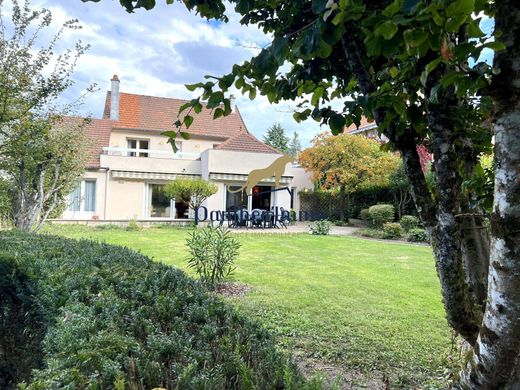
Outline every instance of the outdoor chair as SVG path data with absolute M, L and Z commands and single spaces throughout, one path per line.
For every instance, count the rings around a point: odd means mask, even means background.
M 280 214 L 277 219 L 276 223 L 282 226 L 287 229 L 289 224 L 290 224 L 290 212 L 281 207 L 280 210 Z
M 262 214 L 263 227 L 271 228 L 274 227 L 275 223 L 274 218 L 274 213 L 270 211 L 264 211 Z
M 253 209 L 251 213 L 250 218 L 251 226 L 254 227 L 262 228 L 264 224 L 263 217 L 264 210 L 257 209 Z

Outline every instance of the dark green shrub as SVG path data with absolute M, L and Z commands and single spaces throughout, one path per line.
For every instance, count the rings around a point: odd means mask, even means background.
M 46 328 L 45 318 L 42 310 L 35 297 L 36 291 L 34 282 L 18 263 L 14 257 L 4 252 L 0 252 L 0 388 L 13 388 L 17 383 L 29 378 L 32 369 L 40 368 L 42 363 L 40 347 Z
M 33 371 L 33 376 L 25 382 L 28 389 L 106 389 L 115 387 L 137 389 L 150 389 L 155 387 L 188 389 L 293 388 L 305 388 L 305 382 L 294 365 L 275 349 L 273 339 L 263 327 L 245 318 L 178 269 L 155 262 L 140 254 L 129 249 L 85 240 L 77 241 L 54 236 L 30 235 L 14 232 L 2 232 L 0 236 L 0 251 L 11 253 L 30 275 L 37 275 L 35 290 L 48 322 L 45 338 L 37 356 L 43 363 L 43 368 Z
M 379 205 L 374 205 L 369 208 L 369 219 L 373 227 L 378 228 L 382 228 L 384 223 L 393 222 L 395 214 L 394 206 L 387 204 L 383 204 Z
M 190 233 L 186 243 L 190 252 L 190 256 L 188 260 L 188 266 L 196 272 L 202 283 L 208 287 L 213 288 L 222 281 L 234 271 L 233 263 L 237 255 L 241 244 L 233 237 L 228 229 L 220 227 L 217 228 L 209 227 L 203 229 L 199 229 Z
M 332 225 L 330 221 L 326 220 L 319 220 L 314 222 L 308 226 L 309 228 L 310 233 L 314 235 L 328 235 L 330 231 L 331 225 Z
M 369 216 L 369 209 L 362 209 L 359 214 L 359 217 L 361 220 L 368 221 L 370 217 Z
M 400 220 L 399 222 L 405 232 L 407 232 L 418 227 L 419 225 L 419 220 L 417 217 L 409 215 L 404 215 Z
M 414 228 L 416 229 L 411 229 L 408 233 L 408 241 L 413 242 L 429 242 L 429 238 L 428 235 L 424 229 L 418 228 Z
M 404 232 L 402 227 L 399 223 L 393 222 L 388 222 L 383 225 L 383 238 L 388 239 L 397 239 L 402 237 Z

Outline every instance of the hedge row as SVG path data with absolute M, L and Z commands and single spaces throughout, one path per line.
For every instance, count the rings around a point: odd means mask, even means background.
M 378 204 L 392 204 L 397 211 L 399 208 L 398 195 L 389 187 L 372 187 L 366 189 L 357 191 L 351 194 L 348 198 L 348 203 L 346 206 L 346 213 L 348 218 L 358 218 L 362 209 L 367 209 L 371 206 Z M 340 203 L 338 194 L 326 191 L 311 191 L 299 193 L 301 205 L 301 210 L 308 212 L 311 215 L 326 215 L 332 220 L 339 218 L 339 211 Z M 411 200 L 405 205 L 402 214 L 415 214 L 415 208 Z
M 152 261 L 146 257 L 129 249 L 87 241 L 76 241 L 53 236 L 27 235 L 15 232 L 0 233 L 0 271 L 3 271 L 0 331 L 0 374 L 4 379 L 0 386 L 7 389 L 24 380 L 22 388 L 35 389 L 119 388 L 150 389 L 155 387 L 193 389 L 248 389 L 303 388 L 307 386 L 295 366 L 275 349 L 273 339 L 262 327 L 238 314 L 234 309 L 206 291 L 181 271 Z M 13 343 L 19 343 L 18 348 L 12 349 Z

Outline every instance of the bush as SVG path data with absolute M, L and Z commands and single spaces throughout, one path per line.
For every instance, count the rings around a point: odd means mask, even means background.
M 404 232 L 402 226 L 398 223 L 392 222 L 388 222 L 383 225 L 383 238 L 388 239 L 397 239 L 402 237 Z
M 188 260 L 188 267 L 194 269 L 203 284 L 210 288 L 214 288 L 217 284 L 221 282 L 234 271 L 233 262 L 237 255 L 241 244 L 233 237 L 228 229 L 221 227 L 216 228 L 208 227 L 208 228 L 196 230 L 189 234 L 186 244 L 190 251 L 190 257 Z
M 369 208 L 369 219 L 373 227 L 378 228 L 382 228 L 384 223 L 390 222 L 394 221 L 395 212 L 394 210 L 394 206 L 387 204 L 380 205 L 374 205 Z
M 368 221 L 370 217 L 369 216 L 369 209 L 362 209 L 359 214 L 359 217 L 361 220 Z
M 415 229 L 411 229 L 408 233 L 408 241 L 413 242 L 429 242 L 429 238 L 428 235 L 424 229 L 418 228 L 413 228 Z
M 309 225 L 309 230 L 311 234 L 316 235 L 328 235 L 330 231 L 331 226 L 331 222 L 327 220 L 318 220 Z
M 407 232 L 418 227 L 419 225 L 419 220 L 417 217 L 409 215 L 404 215 L 399 222 L 405 232 Z
M 34 297 L 36 293 L 35 284 L 19 265 L 15 258 L 5 252 L 0 252 L 0 388 L 14 388 L 15 384 L 29 378 L 32 369 L 39 368 L 42 362 L 39 350 L 45 331 L 44 315 Z
M 35 298 L 45 314 L 45 338 L 33 356 L 43 362 L 41 369 L 34 370 L 24 386 L 28 389 L 124 388 L 149 389 L 156 387 L 189 389 L 200 388 L 214 389 L 232 388 L 305 388 L 305 382 L 294 365 L 275 349 L 273 339 L 262 326 L 247 319 L 177 269 L 157 262 L 129 249 L 85 240 L 78 241 L 52 236 L 23 234 L 18 232 L 0 232 L 0 252 L 8 252 L 20 263 L 25 275 L 31 275 L 34 284 Z M 7 334 L 3 323 L 0 335 Z
M 383 239 L 384 237 L 384 233 L 382 230 L 378 229 L 366 228 L 368 229 L 360 229 L 355 233 L 362 236 L 367 237 L 379 239 Z

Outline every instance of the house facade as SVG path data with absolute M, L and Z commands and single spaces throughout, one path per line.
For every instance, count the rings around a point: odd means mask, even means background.
M 227 210 L 233 207 L 270 210 L 276 207 L 299 212 L 299 191 L 312 188 L 311 178 L 303 169 L 294 164 L 287 164 L 277 192 L 274 177 L 262 179 L 249 193 L 242 189 L 251 170 L 265 168 L 282 156 L 279 152 L 258 140 L 249 132 L 237 107 L 232 104 L 233 112 L 228 116 L 213 120 L 212 112 L 204 108 L 200 114 L 194 114 L 194 121 L 189 130 L 190 140 L 177 140 L 178 152 L 174 153 L 166 137 L 160 134 L 165 131 L 172 130 L 181 106 L 186 100 L 147 96 L 120 92 L 120 81 L 116 75 L 111 81 L 111 91 L 107 92 L 103 119 L 93 119 L 85 129 L 93 141 L 92 150 L 93 157 L 80 185 L 70 196 L 67 210 L 62 215 L 61 220 L 86 221 L 126 221 L 133 219 L 140 221 L 160 221 L 183 220 L 193 215 L 184 202 L 166 198 L 163 185 L 178 178 L 201 178 L 217 184 L 218 192 L 206 200 L 204 204 L 208 210 Z M 280 188 L 287 187 L 289 191 Z

